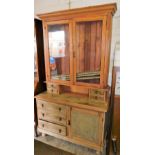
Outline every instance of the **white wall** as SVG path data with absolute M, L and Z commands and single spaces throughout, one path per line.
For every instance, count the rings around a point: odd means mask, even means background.
M 111 51 L 110 64 L 109 81 L 109 85 L 111 85 L 111 80 L 112 68 L 113 64 L 114 54 L 116 43 L 119 44 L 120 40 L 120 0 L 70 0 L 70 6 L 69 4 L 69 0 L 34 0 L 34 12 L 35 16 L 38 14 L 50 12 L 61 10 L 83 7 L 90 6 L 99 5 L 103 4 L 112 3 L 116 2 L 117 4 L 117 11 L 114 16 L 113 20 L 112 35 Z M 119 54 L 119 50 L 118 49 L 115 55 L 115 65 L 119 66 L 120 62 Z
M 69 9 L 69 1 L 70 3 L 70 8 L 76 8 L 88 6 L 98 5 L 110 3 L 117 2 L 118 4 L 118 9 L 119 7 L 119 0 L 34 0 L 34 13 L 37 14 L 45 13 L 54 11 L 61 10 Z

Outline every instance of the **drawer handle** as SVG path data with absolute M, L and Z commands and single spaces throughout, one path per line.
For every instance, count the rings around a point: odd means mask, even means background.
M 63 120 L 61 119 L 63 118 L 59 117 L 59 121 Z
M 61 107 L 59 107 L 59 111 L 61 111 Z
M 44 104 L 42 104 L 42 107 L 44 107 Z
M 59 133 L 61 133 L 61 129 L 59 129 Z
M 42 124 L 43 129 L 44 128 L 44 124 Z
M 44 117 L 44 113 L 42 113 L 43 118 Z

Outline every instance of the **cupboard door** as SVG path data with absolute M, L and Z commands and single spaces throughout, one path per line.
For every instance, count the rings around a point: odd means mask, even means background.
M 38 73 L 38 69 L 37 58 L 37 48 L 36 35 L 36 31 L 35 33 L 36 30 L 34 26 L 34 81 L 37 82 L 39 81 Z
M 103 40 L 102 35 L 103 20 L 98 20 L 86 21 L 82 20 L 81 22 L 80 20 L 75 22 L 75 47 L 76 54 L 75 67 L 75 73 L 76 79 L 77 84 L 83 83 L 87 84 L 86 83 L 94 85 L 100 85 L 100 78 L 101 68 L 102 48 L 102 44 L 104 44 Z
M 70 42 L 71 44 L 70 38 L 71 32 L 70 27 L 71 27 L 69 23 L 60 23 L 58 24 L 47 24 L 47 28 L 48 46 L 48 54 L 49 74 L 48 72 L 50 81 L 71 81 L 71 67 L 70 67 L 72 62 L 71 61 L 71 48 Z
M 72 108 L 71 113 L 71 136 L 75 139 L 87 142 L 90 142 L 95 144 L 99 144 L 99 131 L 101 127 L 100 126 L 99 116 L 98 112 L 91 112 L 86 110 L 82 110 L 77 108 Z

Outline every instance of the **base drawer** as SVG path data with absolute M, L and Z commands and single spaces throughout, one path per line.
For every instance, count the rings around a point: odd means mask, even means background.
M 60 135 L 66 136 L 66 127 L 64 126 L 59 125 L 51 123 L 45 121 L 39 120 L 38 122 L 38 126 L 41 130 L 42 129 L 49 131 Z
M 61 116 L 60 114 L 54 113 L 53 113 L 49 111 L 38 110 L 38 119 L 44 120 L 50 122 L 58 123 L 59 124 L 66 125 L 66 123 L 67 125 L 66 116 Z
M 50 111 L 51 113 L 58 114 L 60 116 L 61 115 L 62 116 L 66 116 L 66 106 L 64 105 L 53 103 L 40 100 L 37 100 L 37 109 L 40 110 Z

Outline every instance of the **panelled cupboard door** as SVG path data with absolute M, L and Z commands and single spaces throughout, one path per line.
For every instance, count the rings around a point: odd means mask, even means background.
M 71 23 L 68 21 L 59 21 L 57 22 L 48 22 L 45 24 L 45 28 L 46 42 L 47 43 L 46 48 L 45 55 L 46 53 L 46 74 L 48 82 L 56 82 L 69 84 L 72 79 L 72 49 L 71 51 L 72 41 L 71 37 L 72 35 L 71 30 L 72 28 Z
M 100 141 L 100 130 L 102 127 L 100 126 L 100 122 L 99 113 L 97 112 L 91 112 L 87 110 L 83 110 L 76 108 L 72 108 L 71 111 L 71 136 L 72 138 L 80 141 L 85 142 L 96 144 L 98 145 Z
M 88 18 L 84 19 L 84 18 L 79 19 L 75 19 L 73 26 L 74 38 L 74 48 L 75 54 L 74 65 L 74 80 L 77 85 L 86 85 L 91 86 L 102 87 L 102 85 L 103 77 L 102 77 L 104 68 L 103 63 L 104 60 L 105 34 L 106 18 L 102 17 L 100 18 Z

